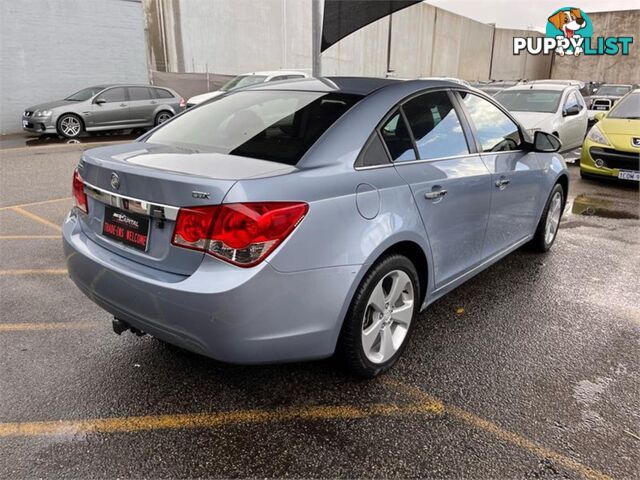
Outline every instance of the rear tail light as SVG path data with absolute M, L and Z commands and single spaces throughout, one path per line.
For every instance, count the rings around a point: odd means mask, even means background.
M 87 197 L 84 191 L 84 182 L 77 169 L 75 169 L 73 174 L 72 189 L 72 193 L 74 197 L 75 202 L 75 206 L 81 210 L 85 213 L 88 213 L 88 206 Z
M 181 97 L 180 100 L 179 106 L 182 108 L 184 108 L 186 106 L 186 102 L 184 98 Z
M 240 203 L 206 207 L 181 208 L 178 214 L 172 244 L 181 247 L 202 251 L 238 266 L 249 267 L 258 264 L 276 248 L 297 226 L 308 211 L 308 204 L 299 202 L 268 202 L 264 203 Z

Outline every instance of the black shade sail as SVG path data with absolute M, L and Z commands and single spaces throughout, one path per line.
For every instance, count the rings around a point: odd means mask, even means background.
M 324 51 L 348 35 L 377 20 L 409 6 L 420 2 L 423 0 L 324 0 L 324 12 L 321 51 Z

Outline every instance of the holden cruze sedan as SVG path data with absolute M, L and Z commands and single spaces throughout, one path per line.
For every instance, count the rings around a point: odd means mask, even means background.
M 324 78 L 265 84 L 224 95 L 186 111 L 130 144 L 86 150 L 73 177 L 75 205 L 63 224 L 63 242 L 70 277 L 88 297 L 113 315 L 113 330 L 150 334 L 162 340 L 226 362 L 243 363 L 283 362 L 327 357 L 339 352 L 351 371 L 370 378 L 390 368 L 403 353 L 422 309 L 525 243 L 544 253 L 554 244 L 568 189 L 568 175 L 557 137 L 538 131 L 532 139 L 509 113 L 488 96 L 475 89 L 447 81 L 399 81 L 364 78 Z
M 99 85 L 80 90 L 64 99 L 32 106 L 24 110 L 22 117 L 23 130 L 39 135 L 55 134 L 72 139 L 79 137 L 84 132 L 91 132 L 156 126 L 172 117 L 184 109 L 186 103 L 177 93 L 169 88 L 139 85 Z

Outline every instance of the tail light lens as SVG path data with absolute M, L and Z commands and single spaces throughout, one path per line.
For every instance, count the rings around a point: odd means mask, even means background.
M 283 241 L 297 226 L 308 211 L 308 204 L 298 202 L 268 202 L 266 203 L 242 203 L 205 207 L 184 208 L 179 211 L 172 241 L 173 245 L 205 252 L 235 265 L 243 267 L 250 267 L 259 263 Z
M 181 96 L 179 105 L 182 109 L 183 108 L 186 106 L 186 102 L 184 98 L 182 97 Z
M 84 182 L 77 169 L 75 169 L 73 174 L 72 187 L 72 193 L 74 197 L 75 201 L 75 206 L 81 210 L 85 213 L 88 213 L 88 204 L 87 197 L 84 191 Z

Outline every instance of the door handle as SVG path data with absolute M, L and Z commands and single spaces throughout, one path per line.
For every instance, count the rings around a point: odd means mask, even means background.
M 426 199 L 436 199 L 442 197 L 443 197 L 447 194 L 447 190 L 442 189 L 442 190 L 427 192 L 424 195 Z
M 129 106 L 125 103 L 122 103 L 118 106 L 123 107 Z
M 500 179 L 495 182 L 495 186 L 502 190 L 503 189 L 511 182 L 509 181 L 511 180 L 502 178 L 503 179 Z
M 150 102 L 153 106 L 154 105 L 158 103 L 158 102 L 154 100 Z

